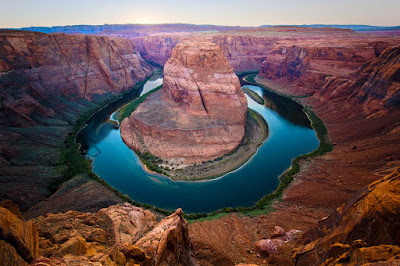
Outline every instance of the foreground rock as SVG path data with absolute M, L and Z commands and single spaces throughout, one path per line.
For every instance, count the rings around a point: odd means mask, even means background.
M 129 265 L 137 264 L 142 265 L 195 265 L 191 250 L 191 244 L 188 232 L 187 223 L 181 215 L 181 210 L 177 210 L 175 213 L 156 224 L 156 217 L 149 211 L 126 203 L 122 205 L 114 205 L 101 210 L 97 214 L 71 211 L 65 213 L 53 214 L 38 217 L 32 220 L 38 225 L 40 249 L 38 251 L 40 256 L 33 264 L 48 263 L 52 265 L 89 265 Z
M 284 245 L 289 242 L 299 238 L 303 232 L 300 230 L 293 229 L 287 232 L 282 228 L 278 226 L 275 226 L 274 231 L 271 236 L 271 238 L 265 239 L 260 240 L 255 243 L 255 251 L 259 254 L 265 257 L 268 257 L 272 255 L 279 253 L 279 249 Z
M 39 253 L 39 244 L 38 233 L 35 223 L 34 225 L 31 221 L 25 222 L 22 217 L 19 217 L 12 212 L 19 211 L 19 209 L 15 210 L 14 206 L 7 203 L 3 205 L 12 206 L 11 210 L 1 207 L 0 208 L 0 265 L 26 265 L 38 257 Z
M 178 43 L 164 69 L 164 82 L 162 91 L 151 94 L 147 99 L 129 118 L 124 120 L 121 125 L 121 135 L 124 141 L 131 149 L 144 153 L 149 153 L 173 164 L 190 164 L 203 162 L 215 159 L 235 149 L 240 143 L 244 135 L 247 110 L 247 101 L 241 88 L 239 81 L 218 45 L 212 43 L 196 41 Z
M 305 233 L 303 237 L 304 245 L 296 250 L 295 258 L 297 265 L 306 265 L 315 264 L 335 265 L 338 263 L 355 263 L 360 264 L 391 260 L 399 264 L 400 247 L 400 222 L 398 218 L 400 215 L 400 174 L 398 168 L 394 172 L 364 188 L 351 200 L 339 208 L 328 217 L 320 221 L 317 227 Z
M 151 259 L 152 257 L 152 263 L 156 265 L 194 265 L 196 264 L 192 256 L 190 240 L 188 230 L 188 225 L 182 216 L 182 210 L 178 209 L 175 213 L 166 218 L 156 225 L 154 229 L 145 236 L 135 243 L 136 245 L 142 248 Z
M 122 207 L 118 205 L 111 206 L 107 208 L 100 210 L 98 214 L 104 214 L 110 217 L 113 223 L 115 239 L 115 243 L 118 245 L 121 245 L 127 242 L 130 243 L 134 243 L 155 225 L 156 219 L 154 215 L 150 211 L 130 205 L 131 204 L 124 204 Z

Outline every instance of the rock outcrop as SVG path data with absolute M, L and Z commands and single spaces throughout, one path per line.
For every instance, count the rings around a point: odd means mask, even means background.
M 247 107 L 247 101 L 241 88 L 239 81 L 218 45 L 209 42 L 191 41 L 178 44 L 174 49 L 170 58 L 164 67 L 164 82 L 162 90 L 152 94 L 130 116 L 121 123 L 121 135 L 124 141 L 131 149 L 144 153 L 148 153 L 176 164 L 190 164 L 213 160 L 235 149 L 240 143 L 244 135 Z
M 375 113 L 382 115 L 385 111 L 400 107 L 400 46 L 394 46 L 386 49 L 379 57 L 374 60 L 364 69 L 357 74 L 357 79 L 351 85 L 348 90 L 356 100 L 364 106 L 364 113 L 368 115 Z
M 97 213 L 86 213 L 71 211 L 65 213 L 49 214 L 31 220 L 38 225 L 40 249 L 37 249 L 41 256 L 34 261 L 33 265 L 39 265 L 40 262 L 52 264 L 63 263 L 67 265 L 100 265 L 130 265 L 136 264 L 143 265 L 196 265 L 191 251 L 192 247 L 188 231 L 188 224 L 182 216 L 182 211 L 179 209 L 174 213 L 156 224 L 155 216 L 149 211 L 126 203 L 122 205 L 114 205 L 101 210 Z M 55 256 L 62 260 L 54 260 Z
M 321 90 L 316 93 L 317 96 L 326 100 L 340 102 L 347 104 L 351 103 L 356 104 L 362 107 L 362 115 L 367 117 L 370 116 L 381 116 L 392 110 L 400 106 L 400 46 L 391 46 L 386 49 L 376 58 L 365 64 L 357 71 L 346 77 L 344 76 L 333 75 L 325 78 Z
M 335 265 L 338 263 L 354 263 L 361 264 L 386 260 L 399 258 L 400 250 L 398 246 L 400 245 L 400 222 L 398 218 L 400 215 L 400 174 L 397 167 L 392 173 L 359 191 L 355 197 L 339 208 L 328 217 L 320 221 L 317 227 L 305 233 L 303 237 L 304 245 L 296 250 L 295 258 L 297 265 L 306 265 L 315 264 Z
M 154 227 L 154 229 L 136 242 L 136 245 L 146 251 L 146 254 L 151 258 L 154 265 L 195 265 L 196 263 L 192 257 L 191 246 L 188 230 L 188 224 L 182 216 L 182 210 L 178 209 L 171 215 L 164 219 Z
M 111 206 L 107 208 L 100 210 L 99 213 L 106 215 L 110 217 L 113 223 L 115 239 L 117 245 L 121 245 L 127 242 L 131 244 L 134 243 L 153 227 L 156 223 L 156 218 L 150 211 L 130 205 L 125 203 L 122 207 L 118 205 Z
M 37 226 L 30 221 L 26 222 L 12 212 L 12 211 L 16 212 L 14 206 L 11 211 L 2 207 L 0 207 L 0 265 L 26 265 L 38 257 L 39 253 L 39 242 Z

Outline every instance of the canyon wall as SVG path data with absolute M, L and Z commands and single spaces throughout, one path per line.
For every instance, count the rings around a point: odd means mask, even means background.
M 35 121 L 34 114 L 43 117 L 52 117 L 57 110 L 65 107 L 54 103 L 50 109 L 43 106 L 39 102 L 53 101 L 60 97 L 75 102 L 84 100 L 92 102 L 99 101 L 104 94 L 115 95 L 129 89 L 138 82 L 144 80 L 151 71 L 149 66 L 145 64 L 140 55 L 136 50 L 133 42 L 125 39 L 111 39 L 104 37 L 85 36 L 81 35 L 73 36 L 61 34 L 50 35 L 38 33 L 11 31 L 2 31 L 0 35 L 0 85 L 2 95 L 5 99 L 2 103 L 2 111 L 0 119 L 0 125 L 6 125 L 10 122 L 24 126 L 41 124 Z
M 365 63 L 373 59 L 388 47 L 397 43 L 398 38 L 384 37 L 359 34 L 352 31 L 329 28 L 317 28 L 313 29 L 296 27 L 272 27 L 237 31 L 213 33 L 200 33 L 196 35 L 184 34 L 162 34 L 133 38 L 143 58 L 161 65 L 165 64 L 176 44 L 183 40 L 194 38 L 200 38 L 220 45 L 225 55 L 235 72 L 252 71 L 257 71 L 261 69 L 261 75 L 268 78 L 277 79 L 287 77 L 292 81 L 297 80 L 300 76 L 308 79 L 302 84 L 306 85 L 309 79 L 316 81 L 328 75 L 347 76 L 357 70 Z
M 45 199 L 50 195 L 49 184 L 61 179 L 60 171 L 56 171 L 63 142 L 75 123 L 79 116 L 97 107 L 105 101 L 127 90 L 150 75 L 152 68 L 143 61 L 131 40 L 79 35 L 74 36 L 61 34 L 48 35 L 40 33 L 1 30 L 0 35 L 0 164 L 2 170 L 0 174 L 0 199 L 10 199 L 19 204 L 24 213 L 28 208 Z M 120 201 L 116 196 L 110 196 L 106 199 L 97 199 L 93 206 L 100 202 L 101 206 Z M 104 192 L 105 188 L 91 183 L 86 191 L 99 189 Z
M 201 41 L 187 41 L 179 44 L 173 49 L 171 57 L 164 66 L 164 81 L 162 90 L 152 94 L 130 116 L 121 123 L 121 135 L 124 141 L 131 149 L 146 153 L 150 153 L 173 164 L 190 164 L 208 161 L 219 157 L 235 149 L 240 143 L 244 135 L 245 124 L 247 112 L 247 101 L 240 86 L 239 80 L 223 54 L 221 48 L 214 43 Z

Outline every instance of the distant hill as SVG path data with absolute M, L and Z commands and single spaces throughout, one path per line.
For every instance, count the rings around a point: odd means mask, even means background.
M 395 26 L 391 27 L 381 26 L 361 25 L 352 25 L 354 24 L 348 25 L 328 24 L 313 24 L 309 25 L 264 25 L 259 27 L 264 27 L 285 26 L 293 26 L 304 27 L 317 28 L 330 27 L 342 29 L 350 29 L 356 31 L 383 31 L 396 30 L 400 30 L 400 26 Z
M 93 25 L 73 25 L 63 26 L 41 27 L 27 27 L 16 29 L 19 30 L 23 30 L 47 33 L 85 34 L 102 35 L 110 35 L 110 33 L 120 33 L 115 36 L 124 37 L 145 36 L 154 33 L 163 33 L 186 32 L 213 31 L 228 31 L 255 28 L 261 28 L 283 26 L 292 26 L 314 28 L 320 28 L 329 27 L 341 29 L 348 29 L 360 32 L 367 31 L 387 31 L 400 30 L 400 26 L 387 27 L 383 26 L 359 25 L 349 25 L 327 24 L 297 25 L 263 25 L 259 27 L 222 26 L 214 25 L 206 25 L 184 24 L 177 23 L 175 24 L 115 24 Z
M 97 34 L 103 32 L 117 31 L 120 32 L 124 31 L 137 32 L 137 36 L 144 35 L 149 32 L 163 32 L 167 33 L 178 32 L 185 32 L 208 31 L 225 31 L 243 29 L 247 27 L 231 26 L 203 25 L 185 24 L 181 24 L 115 24 L 93 25 L 72 25 L 64 26 L 42 27 L 31 27 L 19 28 L 19 30 L 23 30 L 39 32 L 46 33 L 60 33 L 73 34 L 77 33 L 86 34 Z

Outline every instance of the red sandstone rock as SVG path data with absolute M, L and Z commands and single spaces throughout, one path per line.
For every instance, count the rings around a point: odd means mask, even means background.
M 132 149 L 143 153 L 147 152 L 173 163 L 184 164 L 197 163 L 215 159 L 235 149 L 243 139 L 247 109 L 247 101 L 242 90 L 238 79 L 222 52 L 219 46 L 208 42 L 192 41 L 178 44 L 174 49 L 171 57 L 164 67 L 164 80 L 163 89 L 149 96 L 128 119 L 124 120 L 121 125 L 121 135 L 125 143 Z
M 38 257 L 39 245 L 37 226 L 30 221 L 26 222 L 22 220 L 13 213 L 8 210 L 4 208 L 0 207 L 0 239 L 12 244 L 16 251 L 25 261 L 30 262 Z
M 386 245 L 400 245 L 400 222 L 398 218 L 400 214 L 399 206 L 400 198 L 400 174 L 398 168 L 394 172 L 366 187 L 357 193 L 355 197 L 332 213 L 329 217 L 320 221 L 317 227 L 305 233 L 303 237 L 304 245 L 298 248 L 295 255 L 297 265 L 305 265 L 325 263 L 333 265 L 342 261 L 359 261 L 361 264 L 369 262 L 376 262 L 382 260 L 387 260 L 399 254 L 400 248 L 393 249 Z M 362 257 L 362 259 L 357 259 L 357 257 Z
M 271 237 L 271 238 L 275 238 L 285 236 L 286 234 L 285 230 L 281 227 L 279 226 L 275 226 L 274 231 Z
M 279 253 L 278 252 L 278 247 L 279 247 L 284 244 L 284 241 L 280 239 L 262 239 L 264 240 L 260 240 L 255 243 L 255 250 L 262 255 L 267 257 L 270 255 Z
M 112 39 L 105 37 L 57 34 L 51 35 L 35 32 L 13 31 L 0 31 L 0 90 L 0 96 L 5 99 L 2 102 L 2 109 L 8 116 L 12 116 L 16 123 L 20 122 L 21 126 L 36 125 L 31 116 L 37 112 L 43 117 L 50 117 L 54 116 L 54 110 L 42 105 L 41 101 L 60 96 L 70 99 L 84 98 L 93 102 L 99 95 L 107 93 L 116 94 L 128 89 L 140 81 L 144 80 L 152 70 L 142 59 L 140 55 L 135 49 L 133 41 L 122 39 Z M 60 105 L 54 107 L 56 111 L 64 106 Z M 4 122 L 0 115 L 0 125 Z M 15 92 L 15 88 L 19 88 L 18 93 Z
M 144 250 L 149 257 L 152 258 L 152 264 L 157 265 L 196 265 L 190 249 L 191 249 L 191 245 L 188 230 L 188 225 L 185 219 L 181 215 L 179 208 L 176 212 L 164 219 L 154 227 L 155 228 L 136 242 L 135 245 Z
M 156 224 L 156 219 L 154 215 L 149 211 L 126 203 L 122 206 L 116 205 L 100 210 L 98 214 L 109 216 L 113 222 L 114 229 L 115 239 L 117 245 L 121 245 L 127 242 L 130 244 L 134 243 Z
M 46 258 L 42 256 L 38 258 L 35 261 L 30 264 L 30 266 L 67 266 L 67 265 L 63 259 L 55 257 L 53 258 Z
M 116 205 L 103 209 L 96 213 L 83 213 L 75 211 L 70 211 L 66 213 L 49 214 L 45 217 L 38 217 L 32 221 L 38 224 L 40 235 L 40 255 L 51 258 L 55 256 L 61 257 L 67 265 L 92 265 L 88 262 L 99 262 L 103 265 L 121 265 L 139 263 L 143 265 L 195 265 L 191 250 L 191 244 L 186 220 L 182 216 L 182 210 L 178 209 L 175 213 L 162 220 L 156 225 L 155 216 L 150 212 L 126 203 L 122 206 Z M 40 259 L 34 262 L 38 265 L 42 261 L 51 265 L 51 260 Z M 13 255 L 11 251 L 6 254 Z

